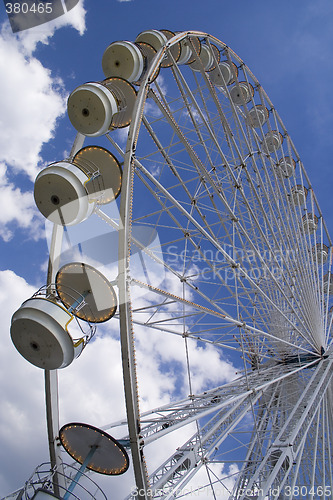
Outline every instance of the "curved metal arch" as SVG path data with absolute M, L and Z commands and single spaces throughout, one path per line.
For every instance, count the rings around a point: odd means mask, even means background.
M 119 230 L 119 250 L 118 254 L 119 264 L 118 271 L 119 297 L 120 305 L 119 309 L 121 344 L 123 367 L 123 373 L 128 425 L 134 471 L 140 499 L 147 499 L 151 494 L 141 441 L 139 436 L 140 430 L 140 416 L 136 374 L 136 365 L 131 312 L 131 303 L 129 287 L 129 253 L 131 242 L 131 214 L 132 192 L 136 144 L 141 124 L 141 120 L 149 86 L 150 80 L 159 67 L 167 49 L 190 35 L 204 37 L 208 35 L 204 33 L 195 31 L 187 31 L 179 34 L 169 40 L 158 52 L 152 62 L 140 86 L 130 125 L 124 158 L 123 173 L 123 182 L 120 209 L 120 219 L 123 227 Z

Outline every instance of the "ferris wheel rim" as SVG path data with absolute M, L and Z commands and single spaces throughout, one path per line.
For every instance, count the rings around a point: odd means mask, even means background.
M 223 43 L 206 33 L 193 31 L 178 34 L 166 43 L 158 53 L 155 58 L 155 64 L 152 64 L 144 80 L 141 84 L 138 94 L 138 100 L 134 114 L 134 118 L 143 114 L 143 109 L 150 77 L 154 74 L 159 66 L 167 48 L 171 47 L 173 43 L 177 43 L 181 40 L 188 36 L 198 36 L 210 41 L 214 41 L 219 43 L 219 45 L 224 45 Z M 124 157 L 125 161 L 124 166 L 127 171 L 125 184 L 130 188 L 131 178 L 133 174 L 133 170 L 129 175 L 130 170 L 134 168 L 133 159 L 130 152 L 135 150 L 137 140 L 141 123 L 134 120 L 130 126 L 128 139 L 126 147 L 126 153 Z M 130 312 L 130 299 L 128 291 L 128 287 L 125 276 L 126 271 L 125 267 L 128 266 L 128 253 L 125 257 L 123 246 L 120 255 L 120 260 L 125 264 L 121 269 L 119 275 L 124 279 L 122 283 L 124 293 L 122 301 L 124 301 L 128 309 L 122 321 L 126 321 L 126 328 L 128 328 L 128 315 Z M 127 196 L 127 203 L 124 202 L 121 209 L 122 219 L 128 223 L 127 215 L 130 211 L 131 198 Z M 138 461 L 143 459 L 139 454 L 140 443 L 135 426 L 138 420 L 133 418 L 133 427 L 137 440 L 136 444 Z M 144 488 L 147 479 L 145 467 L 141 463 L 139 467 L 141 476 L 141 484 Z M 259 85 L 259 83 L 247 67 L 248 72 Z M 265 92 L 261 89 L 267 101 L 270 102 L 269 98 Z M 304 170 L 303 170 L 309 186 L 312 187 Z M 234 53 L 233 54 L 243 65 L 244 63 Z M 293 152 L 298 153 L 292 144 Z M 138 406 L 138 400 L 136 396 L 135 404 Z M 130 397 L 133 401 L 133 392 Z M 315 199 L 315 205 L 319 208 Z M 298 155 L 296 159 L 300 162 Z M 133 365 L 135 365 L 135 361 L 133 358 Z M 128 234 L 127 241 L 129 242 Z M 134 412 L 131 413 L 134 417 Z
M 172 46 L 188 36 L 197 36 L 224 46 L 225 45 L 214 37 L 206 33 L 194 31 L 187 31 L 176 35 L 165 44 L 156 55 L 154 61 L 140 86 L 138 93 L 125 151 L 124 152 L 124 164 L 123 181 L 120 211 L 120 215 L 123 222 L 123 228 L 119 232 L 120 236 L 119 241 L 120 246 L 119 253 L 119 278 L 120 316 L 122 345 L 124 366 L 131 365 L 131 370 L 124 369 L 125 375 L 125 392 L 127 391 L 129 426 L 129 430 L 132 452 L 132 459 L 136 471 L 137 485 L 147 492 L 148 487 L 146 466 L 142 452 L 143 443 L 138 430 L 138 422 L 140 422 L 140 414 L 138 406 L 138 396 L 136 391 L 135 356 L 130 333 L 131 329 L 131 304 L 128 280 L 127 280 L 130 234 L 131 223 L 129 217 L 131 213 L 132 189 L 132 178 L 134 167 L 134 159 L 135 151 L 142 120 L 142 115 L 150 79 L 156 72 L 166 51 Z M 46 390 L 48 405 L 48 416 L 49 428 L 53 428 L 49 435 L 50 444 L 53 443 L 58 427 L 56 414 L 57 406 L 54 402 L 57 397 L 56 381 L 54 376 L 46 373 Z M 56 230 L 52 245 L 59 246 L 62 230 L 60 226 Z M 315 197 L 314 204 L 317 208 L 317 213 L 321 218 L 321 213 Z M 308 186 L 312 187 L 304 169 L 304 176 L 308 182 Z M 53 273 L 52 264 L 50 264 L 49 275 Z M 78 137 L 78 141 L 82 146 L 82 137 Z M 268 96 L 264 93 L 266 101 L 270 102 Z M 146 492 L 141 498 L 146 498 Z M 328 244 L 332 245 L 329 239 Z M 299 158 L 297 158 L 300 163 L 303 168 Z

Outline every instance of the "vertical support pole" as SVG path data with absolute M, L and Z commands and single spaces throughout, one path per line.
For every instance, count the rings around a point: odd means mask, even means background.
M 63 464 L 59 444 L 57 440 L 59 431 L 59 418 L 58 395 L 58 379 L 56 370 L 51 371 L 45 370 L 45 389 L 46 411 L 48 437 L 51 468 L 56 470 L 53 479 L 53 483 L 54 493 L 61 497 L 60 490 L 65 489 L 65 480 L 63 472 Z M 47 286 L 54 282 L 55 276 L 59 268 L 63 240 L 64 230 L 64 226 L 55 224 L 53 227 L 50 245 L 48 269 L 47 274 Z M 85 138 L 82 134 L 77 134 L 71 150 L 70 156 L 73 157 L 78 150 L 82 148 Z
M 51 466 L 55 471 L 53 478 L 53 483 L 54 493 L 59 496 L 61 496 L 60 489 L 65 489 L 65 479 L 62 468 L 63 466 L 59 443 L 57 439 L 59 431 L 59 418 L 58 395 L 58 383 L 57 370 L 45 370 L 45 391 L 46 403 L 47 427 L 49 446 L 49 450 Z

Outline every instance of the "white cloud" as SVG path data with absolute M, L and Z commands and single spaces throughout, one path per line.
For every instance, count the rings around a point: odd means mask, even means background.
M 72 421 L 82 421 L 100 427 L 111 421 L 117 421 L 125 416 L 120 347 L 119 339 L 110 337 L 110 330 L 115 334 L 119 329 L 119 324 L 117 320 L 113 319 L 103 326 L 98 328 L 95 338 L 87 346 L 80 357 L 71 364 L 67 369 L 59 371 L 59 382 L 61 401 L 61 425 Z M 105 392 L 108 387 L 112 389 L 106 398 Z
M 63 116 L 66 108 L 66 92 L 62 80 L 53 76 L 51 71 L 43 65 L 33 54 L 38 42 L 46 44 L 53 35 L 55 30 L 67 25 L 72 26 L 82 35 L 85 30 L 85 12 L 82 1 L 77 6 L 67 14 L 45 25 L 22 32 L 15 36 L 11 33 L 8 22 L 3 24 L 0 33 L 0 73 L 5 76 L 0 81 L 0 124 L 1 128 L 0 145 L 0 198 L 1 202 L 0 221 L 0 235 L 6 242 L 12 238 L 12 230 L 11 223 L 15 222 L 17 227 L 24 228 L 31 226 L 33 238 L 39 233 L 40 224 L 35 225 L 38 215 L 34 205 L 32 193 L 23 191 L 7 179 L 6 174 L 9 168 L 15 174 L 20 172 L 25 174 L 33 181 L 42 164 L 41 149 L 54 136 L 58 119 Z
M 6 174 L 6 165 L 0 162 L 0 193 L 1 199 L 0 222 L 0 237 L 2 237 L 4 241 L 8 241 L 13 237 L 12 223 L 15 223 L 15 227 L 25 228 L 32 227 L 34 231 L 30 234 L 36 238 L 40 238 L 42 223 L 42 218 L 38 212 L 34 203 L 32 191 L 23 192 L 12 183 L 8 181 Z
M 52 138 L 58 118 L 62 116 L 65 110 L 65 94 L 63 83 L 59 80 L 54 80 L 50 70 L 44 67 L 39 60 L 31 56 L 25 56 L 22 51 L 22 44 L 11 37 L 3 30 L 0 37 L 0 73 L 7 76 L 0 81 L 1 108 L 0 123 L 2 132 L 0 139 L 0 160 L 13 167 L 15 171 L 22 171 L 33 179 L 38 172 L 38 164 L 41 160 L 40 153 L 42 146 Z
M 160 73 L 156 79 L 156 84 L 158 85 L 159 89 L 159 93 L 164 96 L 166 96 L 168 92 L 168 87 L 166 82 L 164 76 Z M 155 86 L 155 84 L 152 85 Z
M 136 328 L 138 364 L 139 377 L 142 377 L 145 382 L 142 387 L 144 391 L 141 395 L 150 408 L 166 402 L 165 398 L 172 400 L 178 397 L 185 397 L 190 393 L 190 389 L 187 382 L 187 371 L 186 348 L 184 340 L 181 336 L 157 332 L 150 328 Z M 209 388 L 218 386 L 225 382 L 228 382 L 236 378 L 236 368 L 226 360 L 222 359 L 218 349 L 209 345 L 199 346 L 195 340 L 190 338 L 187 345 L 192 387 L 191 391 L 198 394 Z M 156 383 L 155 387 L 148 381 L 153 379 Z M 148 357 L 150 361 L 149 366 L 144 362 Z
M 54 20 L 40 26 L 18 33 L 17 38 L 21 46 L 22 52 L 27 55 L 31 55 L 34 51 L 38 43 L 47 44 L 49 43 L 49 39 L 53 36 L 56 30 L 67 26 L 72 27 L 78 31 L 80 35 L 83 35 L 86 29 L 85 20 L 86 12 L 84 8 L 84 1 L 81 0 L 72 10 Z
M 40 460 L 41 452 L 47 454 L 47 447 L 45 417 L 43 394 L 43 372 L 29 364 L 15 349 L 11 341 L 9 332 L 11 316 L 24 300 L 30 297 L 35 290 L 11 270 L 0 271 L 0 291 L 1 327 L 0 376 L 2 382 L 0 388 L 0 438 L 1 442 L 0 461 L 2 465 L 0 475 L 0 490 L 2 494 L 7 493 L 24 483 Z M 12 479 L 16 474 L 16 480 Z
M 120 128 L 115 130 L 114 133 L 116 135 L 117 141 L 123 148 L 125 148 L 128 137 L 129 127 L 127 126 L 128 127 Z

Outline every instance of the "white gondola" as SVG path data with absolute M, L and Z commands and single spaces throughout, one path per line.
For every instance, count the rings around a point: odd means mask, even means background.
M 238 74 L 237 68 L 235 64 L 228 61 L 221 61 L 217 67 L 213 69 L 209 74 L 210 80 L 211 78 L 212 83 L 218 87 L 222 87 L 227 86 L 233 83 Z
M 298 184 L 292 188 L 290 195 L 290 198 L 293 204 L 298 206 L 303 205 L 306 201 L 307 196 L 308 192 L 307 188 L 305 186 Z
M 107 78 L 114 77 L 119 77 L 124 79 L 133 84 L 139 84 L 141 83 L 152 60 L 160 48 L 164 45 L 166 40 L 169 40 L 175 36 L 175 33 L 169 30 L 150 30 L 140 33 L 134 42 L 128 41 L 119 41 L 111 43 L 104 52 L 102 59 L 102 67 L 104 74 Z M 168 53 L 166 53 L 160 64 L 161 67 L 168 67 L 177 62 L 181 64 L 189 61 L 192 56 L 192 49 L 188 43 L 182 45 L 179 42 L 171 47 Z M 153 81 L 158 75 L 158 70 L 149 81 Z M 218 49 L 215 57 L 219 57 Z
M 314 259 L 317 260 L 318 264 L 325 264 L 328 258 L 329 250 L 329 248 L 324 244 L 317 243 L 312 249 L 312 254 Z
M 105 51 L 102 58 L 102 67 L 105 77 L 108 78 L 114 76 L 126 79 L 129 82 L 135 82 L 140 80 L 145 67 L 145 57 L 137 44 L 127 41 L 119 41 L 110 44 Z
M 92 82 L 84 84 L 75 89 L 69 96 L 67 106 L 68 116 L 72 124 L 77 131 L 85 136 L 94 137 L 100 136 L 105 134 L 114 128 L 121 128 L 129 125 L 136 98 L 136 92 L 133 86 L 125 80 L 117 77 L 112 77 L 100 82 Z
M 314 214 L 310 213 L 306 213 L 302 218 L 302 224 L 305 232 L 309 233 L 310 234 L 314 233 L 317 229 L 318 225 L 318 217 Z
M 162 31 L 156 30 L 148 30 L 140 33 L 136 38 L 135 42 L 137 42 L 146 43 L 150 45 L 158 52 L 163 46 L 167 41 L 167 37 L 166 36 Z
M 260 104 L 259 104 L 257 105 L 256 105 L 248 111 L 248 115 L 246 117 L 246 121 L 248 125 L 253 127 L 256 128 L 262 127 L 266 122 L 268 120 L 269 114 L 267 107 Z
M 73 225 L 81 222 L 91 215 L 96 205 L 106 204 L 113 200 L 120 194 L 122 175 L 121 167 L 117 159 L 107 149 L 96 146 L 89 146 L 79 150 L 72 160 L 66 160 L 52 164 L 40 172 L 35 180 L 34 193 L 36 205 L 45 218 L 56 224 L 65 225 Z
M 201 49 L 202 44 L 199 38 L 195 36 L 191 36 L 180 41 L 180 54 L 176 64 L 182 65 L 185 64 L 189 64 L 193 63 L 198 55 L 200 55 Z
M 40 368 L 50 370 L 63 368 L 71 364 L 74 359 L 80 355 L 85 345 L 85 336 L 75 340 L 72 337 L 68 329 L 69 325 L 73 319 L 74 315 L 67 310 L 55 297 L 50 294 L 46 294 L 45 296 L 37 295 L 25 301 L 12 317 L 11 330 L 11 337 L 14 344 L 19 353 L 32 364 Z
M 190 44 L 188 39 L 187 39 L 180 41 L 181 45 L 181 53 L 178 62 L 178 64 L 187 64 L 190 59 L 192 56 L 192 48 Z
M 235 105 L 243 105 L 249 102 L 253 98 L 254 94 L 254 90 L 253 86 L 249 83 L 244 81 L 237 83 L 230 89 L 230 95 L 231 99 Z
M 43 287 L 31 298 L 24 302 L 12 317 L 11 330 L 11 338 L 16 348 L 22 356 L 35 366 L 48 370 L 53 370 L 63 368 L 71 364 L 81 353 L 94 334 L 96 329 L 92 324 L 107 321 L 116 313 L 117 301 L 113 287 L 101 273 L 91 266 L 81 263 L 74 262 L 64 266 L 58 271 L 55 284 Z M 74 317 L 86 322 L 88 329 L 85 334 L 80 326 L 78 337 L 73 338 L 78 329 L 70 332 L 68 328 Z
M 207 46 L 206 45 L 202 45 L 200 55 L 198 55 L 196 59 L 190 66 L 193 70 L 198 72 L 202 70 L 203 68 L 206 72 L 207 71 L 213 66 L 214 62 L 213 56 L 211 52 Z
M 284 156 L 286 157 L 281 158 L 278 163 L 277 165 L 278 173 L 282 177 L 288 178 L 292 176 L 295 170 L 296 164 L 295 160 L 288 156 Z
M 57 224 L 68 225 L 76 224 L 82 221 L 91 215 L 95 205 L 89 202 L 88 194 L 85 185 L 89 180 L 89 176 L 74 164 L 68 161 L 63 161 L 52 164 L 39 173 L 35 182 L 34 194 L 36 205 L 45 218 Z
M 277 150 L 279 149 L 282 144 L 283 140 L 283 137 L 281 133 L 275 130 L 274 130 L 267 132 L 264 137 L 263 148 L 267 153 L 272 153 Z
M 214 45 L 209 46 L 204 44 L 201 45 L 201 50 L 199 55 L 197 55 L 196 60 L 191 63 L 190 66 L 192 70 L 199 72 L 203 70 L 208 72 L 213 70 L 216 68 L 220 58 L 220 53 Z
M 118 111 L 118 104 L 111 90 L 101 83 L 93 82 L 81 85 L 71 93 L 68 100 L 67 107 L 69 119 L 77 131 L 87 136 L 98 136 L 107 133 L 110 129 L 113 117 Z
M 329 273 L 328 273 L 324 275 L 323 280 L 323 289 L 325 294 L 333 295 L 333 274 Z
M 168 53 L 166 54 L 164 58 L 161 62 L 161 67 L 166 68 L 172 66 L 176 61 L 176 64 L 179 60 L 181 53 L 181 43 L 179 42 L 174 44 L 168 49 Z M 175 33 L 172 31 L 164 29 L 160 30 L 168 40 L 169 40 L 175 36 Z

